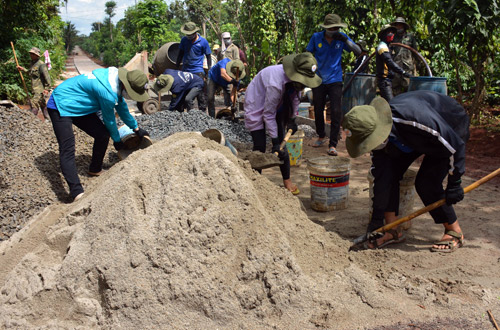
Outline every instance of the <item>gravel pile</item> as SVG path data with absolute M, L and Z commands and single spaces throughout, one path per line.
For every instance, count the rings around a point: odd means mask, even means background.
M 149 132 L 152 139 L 156 140 L 160 140 L 173 134 L 178 132 L 193 131 L 197 131 L 202 132 L 208 129 L 217 129 L 223 133 L 226 139 L 232 142 L 243 143 L 248 143 L 252 142 L 250 134 L 245 129 L 243 121 L 239 121 L 238 123 L 234 123 L 229 120 L 223 119 L 216 119 L 212 118 L 200 110 L 194 109 L 188 112 L 182 112 L 165 110 L 149 115 L 140 116 L 136 118 L 140 127 L 144 128 Z

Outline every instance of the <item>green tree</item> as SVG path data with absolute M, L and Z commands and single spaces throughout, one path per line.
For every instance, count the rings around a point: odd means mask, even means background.
M 111 42 L 113 42 L 113 34 L 112 32 L 113 26 L 111 18 L 115 16 L 116 4 L 116 2 L 114 1 L 107 1 L 105 4 L 106 10 L 105 8 L 105 12 L 108 16 L 109 20 L 110 36 Z
M 73 48 L 76 43 L 77 37 L 79 31 L 75 29 L 75 25 L 68 21 L 65 25 L 63 31 L 63 37 L 66 49 L 66 53 L 70 53 L 68 52 Z

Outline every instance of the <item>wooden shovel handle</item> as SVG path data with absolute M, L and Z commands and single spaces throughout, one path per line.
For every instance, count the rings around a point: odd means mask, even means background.
M 445 199 L 441 199 L 423 208 L 422 208 L 411 214 L 401 218 L 392 223 L 386 225 L 374 231 L 378 232 L 385 232 L 424 213 L 426 213 L 445 204 L 446 200 Z M 464 189 L 464 193 L 467 193 L 493 178 L 499 174 L 500 174 L 500 167 L 498 169 L 484 177 L 471 184 Z

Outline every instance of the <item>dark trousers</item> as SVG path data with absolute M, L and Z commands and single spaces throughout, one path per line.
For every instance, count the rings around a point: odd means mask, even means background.
M 384 149 L 372 151 L 372 166 L 370 170 L 374 178 L 373 190 L 374 196 L 372 199 L 373 203 L 373 211 L 371 220 L 368 229 L 370 232 L 384 226 L 384 212 L 395 212 L 398 216 L 399 208 L 399 182 L 408 168 L 421 154 L 416 152 L 406 153 L 399 150 L 393 144 L 389 143 Z M 425 155 L 416 177 L 415 186 L 417 192 L 422 201 L 426 206 L 435 202 L 445 197 L 445 193 L 443 187 L 443 182 L 448 174 L 449 164 L 449 158 Z M 455 222 L 457 218 L 453 207 L 446 204 L 430 212 L 435 223 L 446 223 L 451 224 Z
M 208 106 L 208 112 L 209 116 L 215 118 L 215 94 L 218 88 L 222 88 L 224 97 L 224 102 L 225 106 L 231 106 L 231 100 L 230 96 L 231 88 L 229 83 L 226 87 L 216 84 L 212 79 L 208 78 L 207 88 Z
M 206 79 L 205 81 L 206 76 L 204 72 L 200 72 L 198 73 L 194 73 L 194 74 L 199 76 L 200 77 L 204 80 L 204 84 L 203 89 L 196 97 L 198 102 L 198 108 L 202 111 L 206 111 L 207 105 L 207 100 L 206 102 L 207 96 L 206 97 L 207 92 L 207 88 Z
M 329 146 L 337 147 L 339 135 L 340 126 L 342 119 L 341 103 L 342 99 L 342 81 L 329 84 L 322 84 L 318 87 L 312 89 L 313 93 L 313 100 L 315 115 L 316 132 L 320 138 L 324 138 L 326 136 L 325 129 L 324 110 L 326 102 L 326 96 L 328 95 L 330 102 L 330 107 L 331 109 L 330 113 L 331 125 Z
M 89 172 L 98 172 L 102 170 L 102 166 L 109 140 L 109 133 L 104 124 L 95 113 L 79 117 L 62 117 L 57 109 L 48 109 L 54 131 L 58 142 L 59 148 L 60 165 L 63 175 L 69 186 L 70 190 L 70 194 L 73 198 L 84 191 L 78 176 L 75 158 L 75 139 L 73 131 L 73 124 L 89 135 L 94 138 L 94 142 L 91 162 L 89 168 Z
M 253 151 L 259 151 L 264 153 L 266 150 L 266 133 L 265 128 L 260 130 L 252 131 L 251 134 L 253 142 Z M 283 160 L 283 165 L 280 165 L 280 169 L 282 176 L 283 180 L 286 180 L 290 178 L 290 160 L 288 156 Z M 278 126 L 278 138 L 281 142 L 284 138 L 285 132 L 285 127 L 280 113 L 278 113 L 276 117 L 277 122 Z M 287 148 L 285 144 L 284 150 L 287 151 Z
M 378 78 L 377 81 L 380 93 L 381 98 L 382 97 L 388 102 L 393 98 L 392 83 L 391 79 L 386 78 L 380 79 L 382 78 Z

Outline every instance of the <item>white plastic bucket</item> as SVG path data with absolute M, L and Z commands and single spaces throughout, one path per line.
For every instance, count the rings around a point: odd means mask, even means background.
M 350 159 L 345 157 L 334 157 L 329 156 L 325 157 L 321 157 L 308 160 L 307 167 L 310 173 L 311 207 L 313 210 L 325 212 L 328 211 L 345 209 L 348 204 L 349 181 L 350 169 Z

